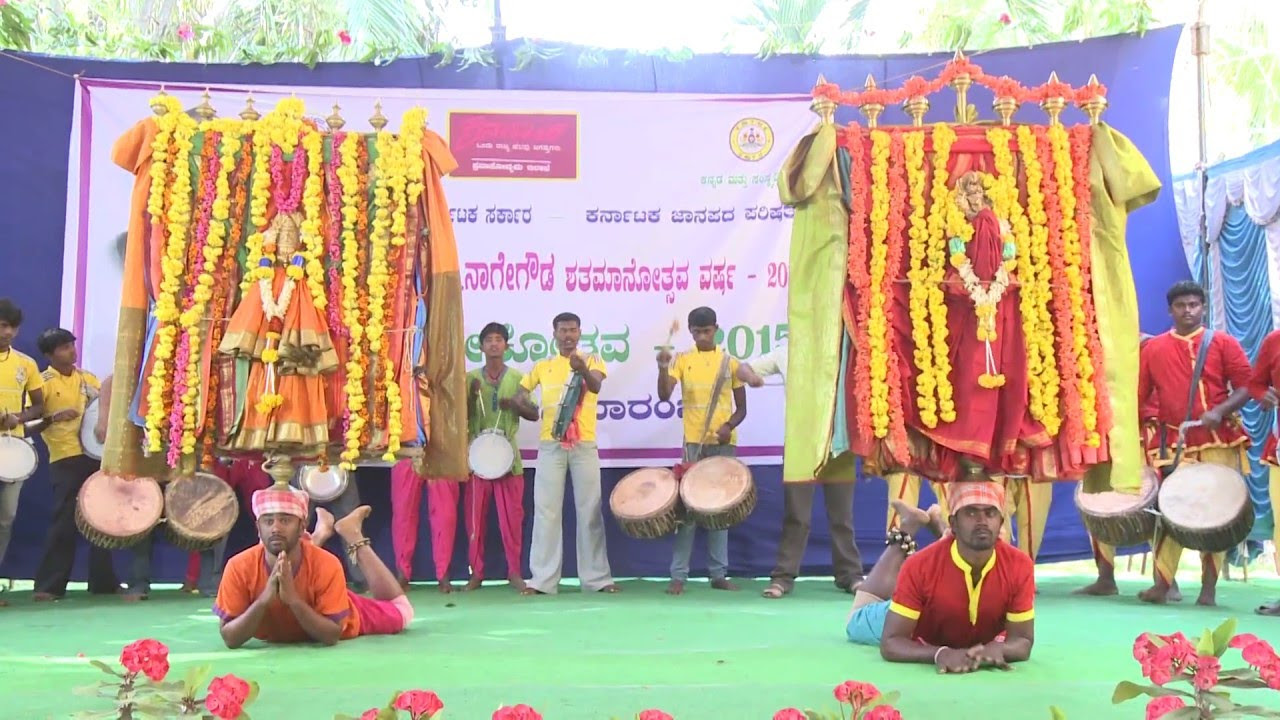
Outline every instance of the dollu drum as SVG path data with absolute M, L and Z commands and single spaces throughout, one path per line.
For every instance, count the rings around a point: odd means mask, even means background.
M 1182 463 L 1161 485 L 1158 498 L 1163 530 L 1185 548 L 1202 552 L 1225 552 L 1245 541 L 1254 526 L 1254 512 L 1245 479 L 1235 469 L 1214 463 Z
M 144 477 L 128 478 L 99 470 L 88 478 L 77 495 L 75 519 L 78 529 L 93 544 L 108 549 L 120 549 L 130 547 L 141 541 L 160 523 L 164 508 L 164 496 L 159 484 L 154 478 Z
M 1127 547 L 1141 544 L 1151 541 L 1157 522 L 1157 515 L 1151 511 L 1155 509 L 1159 487 L 1159 472 L 1150 467 L 1143 467 L 1142 483 L 1138 494 L 1109 491 L 1098 493 L 1084 493 L 1082 483 L 1076 488 L 1075 503 L 1084 525 L 1092 537 L 1099 542 L 1118 547 Z
M 477 477 L 487 480 L 496 480 L 508 475 L 514 463 L 515 457 L 511 441 L 503 431 L 496 429 L 481 431 L 470 443 L 468 454 L 469 465 L 472 471 Z
M 165 511 L 166 518 L 165 527 L 166 533 L 174 546 L 192 552 L 200 552 L 213 547 L 231 532 L 239 512 L 239 503 L 232 488 L 220 478 L 208 472 L 197 472 L 193 475 L 179 476 L 169 482 L 164 489 Z
M 609 497 L 610 510 L 625 534 L 636 539 L 657 539 L 673 533 L 677 526 L 680 510 L 680 499 L 679 486 L 673 472 L 665 468 L 645 468 L 628 473 L 613 489 Z
M 703 459 L 692 465 L 683 475 L 680 482 L 680 496 L 690 520 L 699 526 L 709 530 L 721 530 L 730 528 L 744 521 L 755 508 L 757 497 L 753 477 L 748 467 L 735 458 L 720 456 L 711 456 Z

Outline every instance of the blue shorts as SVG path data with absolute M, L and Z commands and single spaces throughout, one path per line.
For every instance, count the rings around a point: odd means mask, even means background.
M 890 606 L 890 601 L 884 600 L 863 605 L 855 609 L 847 624 L 846 633 L 849 641 L 858 644 L 864 645 L 879 646 L 885 622 Z

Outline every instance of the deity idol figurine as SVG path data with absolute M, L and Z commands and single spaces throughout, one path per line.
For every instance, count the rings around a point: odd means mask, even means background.
M 243 396 L 237 398 L 236 421 L 230 431 L 229 450 L 237 452 L 272 451 L 318 453 L 329 444 L 331 417 L 324 376 L 338 368 L 338 358 L 323 314 L 316 307 L 304 279 L 305 261 L 299 243 L 302 215 L 298 212 L 278 212 L 264 235 L 260 268 L 270 268 L 271 278 L 260 277 L 241 298 L 220 344 L 219 352 L 237 359 L 237 379 L 242 378 L 247 364 L 247 379 Z

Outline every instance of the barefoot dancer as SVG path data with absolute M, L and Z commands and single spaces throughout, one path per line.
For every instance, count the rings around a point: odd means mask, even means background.
M 745 384 L 737 376 L 740 363 L 714 344 L 718 327 L 715 311 L 708 307 L 698 307 L 688 314 L 688 328 L 695 341 L 695 349 L 672 358 L 670 351 L 664 348 L 657 354 L 658 380 L 657 391 L 660 401 L 668 402 L 676 384 L 680 383 L 684 410 L 683 421 L 684 461 L 691 463 L 704 457 L 736 455 L 736 427 L 742 423 L 747 413 Z M 728 579 L 728 530 L 706 530 L 710 583 L 713 589 L 735 591 L 739 588 Z M 682 522 L 677 529 L 668 594 L 681 595 L 689 575 L 689 566 L 696 527 L 692 522 Z
M 1029 556 L 998 538 L 1003 521 L 1004 491 L 999 483 L 961 481 L 948 487 L 953 510 L 949 532 L 936 505 L 927 513 L 898 500 L 892 501 L 901 518 L 900 529 L 889 532 L 886 549 L 857 592 L 846 630 L 850 642 L 879 646 L 883 659 L 893 662 L 934 663 L 940 672 L 968 673 L 983 667 L 1007 668 L 1009 663 L 1028 660 L 1034 640 L 1034 568 Z M 927 526 L 942 539 L 916 554 L 914 532 Z
M 329 512 L 318 509 L 316 531 L 310 538 L 303 536 L 309 498 L 301 491 L 270 488 L 255 492 L 252 503 L 261 543 L 234 556 L 227 564 L 213 609 L 221 619 L 220 634 L 228 648 L 238 648 L 253 637 L 274 643 L 316 642 L 327 645 L 362 635 L 396 634 L 405 629 L 413 617 L 413 610 L 395 578 L 373 550 L 361 527 L 371 508 L 362 506 L 335 523 Z M 348 591 L 341 561 L 321 547 L 335 533 L 341 537 L 354 561 L 364 569 L 373 599 Z
M 1195 419 L 1201 423 L 1186 432 L 1181 463 L 1197 462 L 1221 464 L 1247 475 L 1249 438 L 1236 414 L 1248 399 L 1252 368 L 1239 342 L 1224 332 L 1217 332 L 1207 339 L 1207 352 L 1201 353 L 1207 332 L 1202 325 L 1205 295 L 1200 285 L 1187 281 L 1175 284 L 1166 295 L 1174 329 L 1149 341 L 1140 354 L 1139 403 L 1149 464 L 1165 473 L 1172 471 L 1180 424 Z M 1144 602 L 1165 604 L 1184 548 L 1166 534 L 1161 534 L 1154 547 L 1155 580 L 1153 586 L 1138 595 Z M 1214 606 L 1217 578 L 1226 553 L 1202 553 L 1202 587 L 1197 604 Z M 1204 357 L 1200 378 L 1193 378 L 1195 366 Z
M 504 363 L 510 336 L 505 325 L 494 322 L 485 326 L 480 333 L 481 349 L 485 357 L 485 365 L 468 373 L 469 440 L 473 440 L 484 431 L 498 429 L 511 442 L 513 461 L 505 476 L 491 480 L 473 476 L 465 489 L 465 519 L 468 537 L 468 553 L 471 577 L 465 588 L 470 591 L 479 588 L 485 578 L 484 553 L 488 510 L 491 498 L 496 502 L 500 532 L 507 564 L 507 578 L 513 588 L 522 592 L 526 587 L 521 570 L 524 513 L 523 502 L 525 482 L 517 435 L 521 418 L 534 422 L 539 418 L 534 408 L 522 408 L 515 402 L 524 374 Z

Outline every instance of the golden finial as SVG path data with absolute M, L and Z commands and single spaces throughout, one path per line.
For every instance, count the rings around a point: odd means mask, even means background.
M 950 83 L 956 94 L 956 104 L 954 113 L 956 122 L 961 123 L 970 123 L 976 121 L 976 110 L 971 108 L 967 98 L 967 91 L 972 85 L 973 79 L 969 73 L 965 72 L 956 75 Z M 963 51 L 958 49 L 952 62 L 968 61 Z
M 201 102 L 194 110 L 195 115 L 202 121 L 208 121 L 213 119 L 217 114 L 211 103 L 211 96 L 207 87 L 202 94 L 202 98 Z
M 246 105 L 239 115 L 242 119 L 248 122 L 257 121 L 261 116 L 254 106 L 254 99 L 251 91 L 246 98 Z
M 930 106 L 928 98 L 924 96 L 917 96 L 908 99 L 903 105 L 904 109 L 910 117 L 912 126 L 919 127 L 923 127 L 923 118 Z
M 878 117 L 885 109 L 883 104 L 877 103 L 865 103 L 860 106 L 860 111 L 866 116 L 869 128 L 875 129 L 878 125 Z M 877 89 L 877 85 L 873 76 L 868 74 L 864 86 L 864 90 L 873 90 Z
M 168 96 L 162 85 L 157 97 L 151 102 L 150 106 L 156 116 L 162 116 L 168 112 L 168 108 L 166 104 L 159 99 Z
M 997 97 L 993 103 L 993 108 L 999 117 L 1002 126 L 1010 126 L 1012 123 L 1012 118 L 1019 108 L 1019 104 L 1015 98 L 1010 96 Z
M 954 54 L 953 61 L 957 62 L 967 60 L 967 58 L 962 49 L 958 48 Z
M 1059 96 L 1046 97 L 1040 104 L 1041 108 L 1045 111 L 1049 118 L 1050 125 L 1061 125 L 1059 116 L 1066 106 L 1067 102 L 1065 98 L 1059 95 Z M 1060 83 L 1056 71 L 1052 71 L 1048 81 L 1049 85 L 1055 85 Z
M 1100 117 L 1102 113 L 1107 107 L 1108 103 L 1105 97 L 1099 92 L 1100 84 L 1095 74 L 1091 76 L 1086 87 L 1094 91 L 1087 99 L 1079 103 L 1079 107 L 1087 114 L 1091 125 L 1097 125 L 1100 121 Z
M 383 114 L 380 100 L 375 102 L 373 116 L 369 119 L 370 125 L 377 131 L 381 133 L 388 123 L 387 119 Z
M 345 120 L 341 117 L 340 112 L 341 109 L 339 105 L 335 103 L 332 109 L 332 114 L 326 118 L 326 123 L 331 131 L 335 132 L 340 131 L 345 124 Z
M 838 104 L 826 97 L 815 97 L 811 103 L 810 110 L 819 116 L 820 122 L 824 125 L 830 125 L 834 124 L 834 114 Z M 817 79 L 815 87 L 825 85 L 826 81 L 824 76 L 820 74 Z

